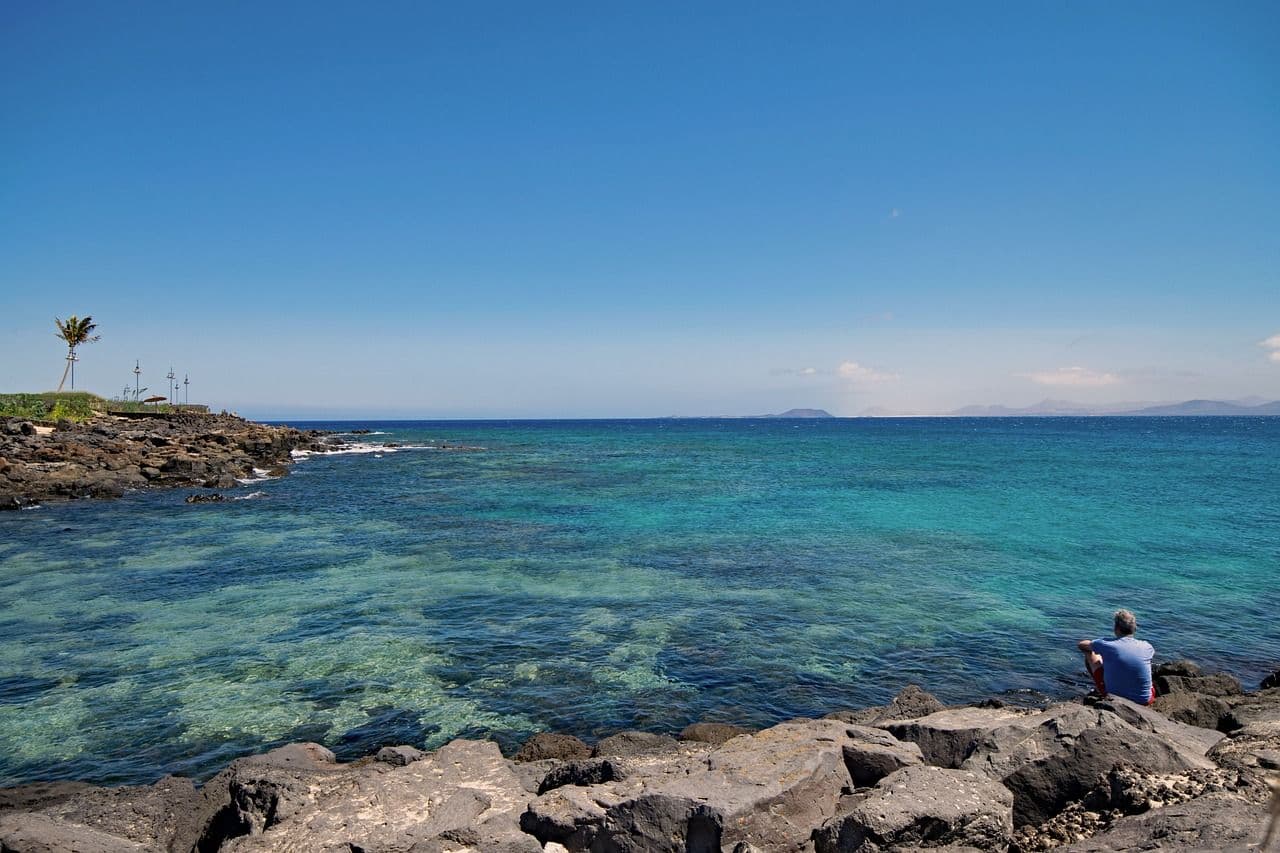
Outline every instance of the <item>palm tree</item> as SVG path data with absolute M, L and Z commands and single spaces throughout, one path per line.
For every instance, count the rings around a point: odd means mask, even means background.
M 72 386 L 74 390 L 74 363 L 76 359 L 75 351 L 79 345 L 99 340 L 101 336 L 90 336 L 96 326 L 89 315 L 82 319 L 72 314 L 66 322 L 55 317 L 57 330 L 56 335 L 67 343 L 69 350 L 66 358 L 67 365 L 57 390 L 61 392 L 69 371 L 72 376 Z

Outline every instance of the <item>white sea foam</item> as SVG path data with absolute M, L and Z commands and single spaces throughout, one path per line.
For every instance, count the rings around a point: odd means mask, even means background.
M 332 433 L 332 435 L 342 436 L 353 435 L 386 435 L 391 434 L 387 431 L 376 430 L 376 431 L 363 432 L 359 433 L 351 432 L 342 432 Z
M 295 459 L 302 459 L 314 456 L 346 455 L 359 454 L 387 454 L 405 451 L 430 450 L 440 450 L 441 447 L 433 445 L 404 445 L 394 446 L 378 443 L 355 442 L 336 446 L 331 450 L 320 451 L 293 449 L 290 455 Z
M 255 491 L 248 494 L 233 497 L 233 500 L 247 500 L 266 497 L 267 493 L 263 491 Z
M 270 480 L 278 479 L 278 477 L 272 475 L 265 469 L 254 467 L 252 470 L 253 476 L 246 478 L 237 478 L 237 482 L 244 484 L 250 484 L 262 482 Z

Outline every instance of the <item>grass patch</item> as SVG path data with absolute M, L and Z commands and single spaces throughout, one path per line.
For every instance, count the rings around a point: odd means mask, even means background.
M 65 419 L 75 421 L 84 420 L 92 416 L 95 411 L 103 411 L 106 407 L 106 400 L 88 392 L 74 392 L 57 392 L 0 394 L 0 416 L 5 416 L 47 420 L 56 420 Z
M 149 404 L 127 400 L 108 400 L 89 392 L 74 391 L 70 392 L 53 392 L 0 394 L 0 416 L 5 416 L 47 421 L 55 421 L 63 419 L 79 422 L 99 413 L 114 413 L 129 414 L 136 413 L 159 414 L 189 413 L 208 414 L 208 406 L 200 404 Z

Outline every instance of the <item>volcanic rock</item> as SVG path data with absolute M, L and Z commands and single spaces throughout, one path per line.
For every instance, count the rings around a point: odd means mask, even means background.
M 590 757 L 592 753 L 591 747 L 577 737 L 558 733 L 538 732 L 526 741 L 515 755 L 514 761 L 525 762 L 547 759 L 581 759 Z
M 735 737 L 740 735 L 753 733 L 755 730 L 731 724 L 708 722 L 698 722 L 685 727 L 680 733 L 679 737 L 680 741 L 692 741 L 720 745 Z
M 1245 851 L 1260 841 L 1267 822 L 1267 810 L 1264 805 L 1252 803 L 1226 793 L 1214 793 L 1179 804 L 1156 809 L 1144 814 L 1120 818 L 1108 830 L 1088 839 L 1059 849 L 1073 853 L 1107 853 L 1154 848 L 1173 851 Z
M 540 853 L 540 845 L 519 830 L 518 819 L 529 796 L 493 742 L 455 740 L 430 755 L 400 767 L 381 762 L 342 765 L 331 762 L 331 753 L 313 744 L 284 747 L 265 755 L 233 762 L 213 787 L 226 792 L 221 809 L 210 818 L 199 847 L 229 853 L 253 851 L 340 851 L 447 850 L 465 846 L 482 850 Z
M 679 742 L 671 736 L 638 731 L 624 731 L 603 739 L 597 743 L 592 753 L 593 757 L 616 756 L 629 756 L 671 752 L 679 748 Z
M 1113 699 L 1105 706 L 1091 708 L 1067 704 L 1052 706 L 1039 714 L 1023 717 L 983 734 L 962 767 L 1002 782 L 1014 794 L 1014 820 L 1017 825 L 1044 822 L 1093 788 L 1108 772 L 1121 764 L 1151 772 L 1175 772 L 1215 766 L 1204 754 L 1223 735 L 1169 721 L 1156 713 L 1121 699 Z
M 862 853 L 866 851 L 951 845 L 970 846 L 985 850 L 1006 848 L 1013 831 L 1013 795 L 1002 785 L 977 773 L 926 766 L 914 766 L 902 769 L 882 779 L 868 796 L 822 826 L 814 837 L 817 853 Z

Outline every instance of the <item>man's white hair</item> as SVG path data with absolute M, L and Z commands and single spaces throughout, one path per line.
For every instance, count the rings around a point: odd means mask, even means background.
M 1114 617 L 1114 626 L 1116 634 L 1126 636 L 1136 633 L 1137 623 L 1136 616 L 1130 611 L 1126 609 L 1120 609 L 1115 612 Z

